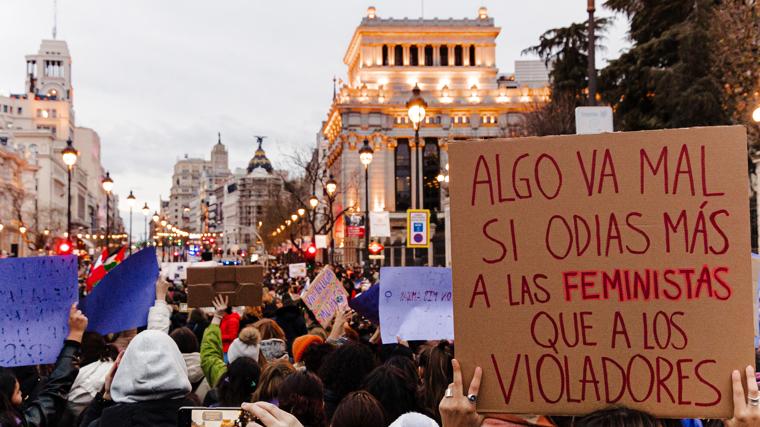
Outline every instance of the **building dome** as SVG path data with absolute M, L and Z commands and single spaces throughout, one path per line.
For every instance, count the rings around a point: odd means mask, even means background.
M 250 161 L 247 168 L 247 172 L 250 173 L 254 171 L 255 169 L 260 168 L 264 169 L 266 172 L 271 174 L 273 172 L 273 168 L 270 161 L 267 157 L 265 152 L 262 147 L 264 137 L 257 137 L 258 143 L 258 147 L 253 158 Z

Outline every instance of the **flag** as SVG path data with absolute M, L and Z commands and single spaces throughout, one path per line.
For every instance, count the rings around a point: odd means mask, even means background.
M 92 266 L 86 281 L 86 289 L 88 293 L 103 279 L 107 272 L 123 261 L 127 248 L 123 247 L 110 255 L 106 249 L 100 254 L 95 262 Z

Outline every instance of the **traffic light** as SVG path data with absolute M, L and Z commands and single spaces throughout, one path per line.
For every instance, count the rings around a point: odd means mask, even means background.
M 56 254 L 61 255 L 67 255 L 72 254 L 73 250 L 73 244 L 70 240 L 66 239 L 57 239 L 55 246 L 55 250 Z
M 316 246 L 312 244 L 313 245 L 309 245 L 306 250 L 306 255 L 307 259 L 313 260 L 316 256 L 317 250 Z

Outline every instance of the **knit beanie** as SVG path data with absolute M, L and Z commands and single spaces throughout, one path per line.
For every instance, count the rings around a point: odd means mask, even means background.
M 298 363 L 301 362 L 303 355 L 308 347 L 313 344 L 321 344 L 325 341 L 322 338 L 316 335 L 304 335 L 295 339 L 292 345 L 292 351 L 294 362 Z
M 238 337 L 231 344 L 227 352 L 229 364 L 241 357 L 248 357 L 258 362 L 259 358 L 261 335 L 257 328 L 249 326 L 241 330 Z

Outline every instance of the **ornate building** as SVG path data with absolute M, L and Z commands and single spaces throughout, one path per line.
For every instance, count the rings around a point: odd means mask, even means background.
M 67 166 L 62 162 L 61 152 L 69 138 L 79 153 L 79 158 L 72 171 L 72 230 L 80 234 L 102 234 L 105 230 L 105 193 L 100 186 L 104 172 L 101 162 L 101 142 L 97 132 L 91 129 L 76 126 L 73 104 L 74 94 L 72 83 L 72 60 L 66 42 L 61 40 L 42 40 L 38 53 L 26 56 L 26 77 L 24 93 L 0 97 L 0 144 L 7 150 L 15 151 L 22 159 L 34 168 L 33 206 L 19 215 L 11 215 L 7 211 L 0 212 L 0 223 L 4 224 L 0 234 L 17 232 L 22 225 L 27 231 L 24 244 L 28 248 L 43 249 L 52 237 L 62 235 L 65 231 L 67 219 Z M 117 213 L 111 223 L 117 225 L 111 230 L 118 233 L 121 229 L 121 222 Z M 12 249 L 0 235 L 0 250 L 12 253 Z M 87 245 L 97 244 L 86 238 Z
M 336 213 L 348 208 L 357 211 L 390 211 L 392 237 L 383 239 L 386 245 L 385 263 L 389 265 L 430 264 L 443 266 L 446 262 L 444 230 L 448 199 L 446 194 L 447 146 L 461 139 L 523 136 L 524 114 L 537 104 L 548 101 L 548 72 L 542 61 L 516 61 L 513 74 L 499 74 L 495 55 L 496 39 L 500 32 L 485 8 L 480 8 L 477 17 L 460 19 L 407 19 L 381 18 L 371 6 L 354 33 L 343 59 L 347 67 L 347 77 L 337 90 L 319 135 L 320 153 L 328 171 L 334 176 L 342 190 L 334 207 Z M 406 209 L 422 208 L 431 210 L 434 230 L 432 248 L 414 251 L 405 247 Z M 420 125 L 418 143 L 406 106 L 416 85 L 427 105 L 425 117 Z M 342 222 L 338 222 L 334 238 L 342 249 L 343 262 L 356 262 L 357 247 L 364 243 L 347 237 Z M 369 168 L 369 206 L 365 205 L 363 165 L 359 161 L 359 150 L 366 138 L 375 152 Z
M 258 138 L 258 146 L 253 157 L 245 170 L 239 169 L 230 177 L 225 185 L 222 205 L 223 219 L 223 252 L 225 256 L 229 256 L 249 254 L 263 248 L 263 240 L 260 235 L 260 223 L 264 220 L 267 208 L 281 197 L 284 191 L 284 174 L 275 170 L 262 147 L 263 138 Z

